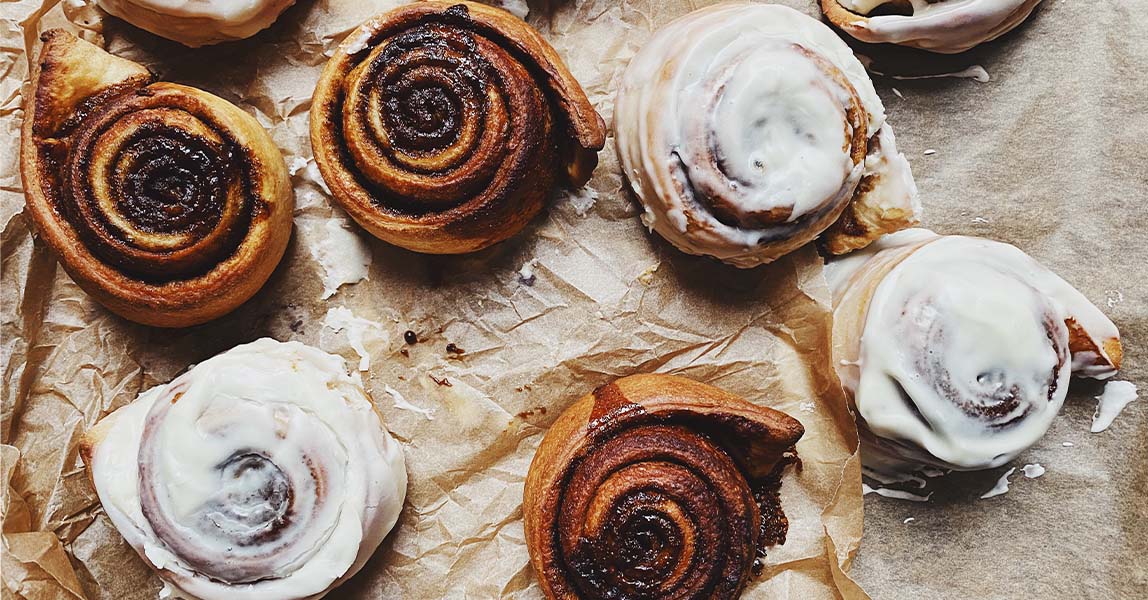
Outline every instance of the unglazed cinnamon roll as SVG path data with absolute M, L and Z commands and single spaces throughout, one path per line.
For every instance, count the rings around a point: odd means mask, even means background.
M 81 452 L 106 513 L 129 544 L 182 597 L 210 600 L 318 599 L 360 570 L 397 521 L 405 497 L 406 475 L 402 451 L 384 427 L 356 374 L 348 374 L 342 359 L 302 344 L 263 339 L 233 349 L 199 364 L 170 383 L 144 392 L 137 400 L 105 417 L 82 437 Z
M 181 43 L 190 47 L 195 47 L 248 38 L 268 27 L 289 7 L 293 4 L 295 0 L 98 0 L 99 6 L 111 14 L 149 32 Z
M 939 53 L 952 54 L 966 51 L 979 44 L 995 39 L 1020 25 L 1042 0 L 821 0 L 822 11 L 832 23 L 850 35 L 862 41 L 872 43 L 891 43 L 915 47 Z
M 823 24 L 787 7 L 734 1 L 695 11 L 665 26 L 638 52 L 624 73 L 616 101 L 614 122 L 618 153 L 626 176 L 645 209 L 644 222 L 684 252 L 711 256 L 740 267 L 751 267 L 772 261 L 822 235 L 827 249 L 838 254 L 862 247 L 881 234 L 916 224 L 919 206 L 908 162 L 898 151 L 882 105 L 864 69 L 847 46 Z
M 157 81 L 143 66 L 116 57 L 62 30 L 52 30 L 43 35 L 44 44 L 26 101 L 21 150 L 21 167 L 28 209 L 42 238 L 54 249 L 66 271 L 86 291 L 118 315 L 146 324 L 171 327 L 195 325 L 225 314 L 249 299 L 268 279 L 285 251 L 292 227 L 293 193 L 281 153 L 255 119 L 225 100 L 201 90 Z
M 523 505 L 526 537 L 532 565 L 547 599 L 644 598 L 735 598 L 746 585 L 759 550 L 784 542 L 788 526 L 778 495 L 783 467 L 796 460 L 794 446 L 805 431 L 799 422 L 784 413 L 755 405 L 722 390 L 681 377 L 662 375 L 638 375 L 622 378 L 587 395 L 562 414 L 547 433 L 532 462 L 526 480 Z
M 885 238 L 868 250 L 832 263 L 827 270 L 834 292 L 834 365 L 856 412 L 866 446 L 862 459 L 879 470 L 902 471 L 925 465 L 962 470 L 994 468 L 1010 460 L 1037 441 L 1047 431 L 1065 399 L 1071 374 L 1097 378 L 1111 377 L 1121 365 L 1121 346 L 1116 326 L 1075 289 L 1014 246 L 974 237 L 938 236 L 925 230 L 909 230 Z
M 553 48 L 533 29 L 507 11 L 475 3 L 429 1 L 403 6 L 368 21 L 346 39 L 326 66 L 315 93 L 311 113 L 311 142 L 320 171 L 335 197 L 354 219 L 376 237 L 402 247 L 424 253 L 451 254 L 478 250 L 513 236 L 538 214 L 557 179 L 577 188 L 589 179 L 605 139 L 605 125 Z

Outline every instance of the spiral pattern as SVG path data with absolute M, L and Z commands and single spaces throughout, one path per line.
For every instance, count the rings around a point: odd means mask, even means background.
M 892 43 L 915 47 L 939 53 L 952 54 L 966 51 L 980 44 L 994 39 L 1010 31 L 1026 20 L 1041 0 L 821 0 L 822 11 L 832 23 L 857 39 L 871 43 Z
M 232 350 L 199 365 L 170 384 L 153 389 L 106 424 L 106 437 L 98 436 L 88 460 L 102 502 L 120 531 L 162 575 L 179 589 L 198 598 L 317 598 L 359 569 L 396 521 L 405 491 L 405 473 L 401 451 L 385 430 L 357 379 L 347 374 L 341 359 L 299 344 L 264 339 Z M 139 476 L 126 483 L 118 481 L 133 470 Z
M 852 395 L 868 441 L 879 448 L 870 458 L 890 454 L 908 462 L 957 469 L 992 468 L 1006 462 L 1034 443 L 1047 431 L 1065 399 L 1070 373 L 1110 376 L 1119 363 L 1119 335 L 1114 325 L 1076 291 L 1013 246 L 974 238 L 940 237 L 917 230 L 875 253 L 835 292 L 835 361 L 845 389 Z M 1096 362 L 1077 359 L 1098 352 L 1106 358 L 1107 374 L 1080 366 Z M 1072 335 L 1073 322 L 1088 322 L 1080 334 Z
M 695 11 L 659 30 L 630 63 L 623 76 L 616 103 L 615 120 L 619 158 L 636 194 L 645 208 L 644 221 L 682 251 L 714 257 L 739 267 L 751 267 L 772 261 L 821 235 L 841 216 L 846 207 L 894 177 L 870 177 L 867 189 L 858 188 L 863 176 L 868 175 L 867 156 L 875 166 L 885 158 L 869 142 L 885 126 L 883 108 L 864 69 L 841 40 L 820 23 L 786 7 L 734 1 Z M 896 148 L 889 142 L 884 151 L 896 156 Z
M 776 495 L 786 454 L 801 435 L 800 424 L 783 414 L 762 409 L 702 384 L 667 376 L 637 376 L 605 386 L 570 409 L 548 433 L 529 471 L 524 506 L 532 560 L 549 598 L 735 598 L 744 587 L 764 546 L 784 542 L 786 523 Z M 704 402 L 714 395 L 731 405 L 716 409 Z M 579 427 L 578 434 L 571 436 L 571 427 Z M 650 394 L 674 397 L 669 401 Z
M 382 239 L 413 250 L 436 253 L 457 253 L 479 249 L 513 235 L 538 213 L 558 176 L 575 185 L 584 184 L 604 142 L 604 127 L 577 84 L 541 37 L 518 19 L 501 10 L 470 3 L 425 2 L 397 9 L 366 23 L 347 39 L 323 72 L 312 114 L 312 141 L 321 172 L 337 198 L 358 222 Z
M 118 315 L 140 323 L 166 327 L 194 326 L 226 314 L 253 296 L 268 279 L 284 253 L 290 237 L 294 195 L 281 153 L 255 119 L 225 100 L 204 91 L 172 83 L 158 82 L 143 66 L 112 55 L 62 30 L 50 30 L 43 35 L 44 45 L 35 70 L 22 132 L 21 167 L 28 207 L 42 238 L 53 248 L 67 272 L 85 291 Z
M 250 188 L 253 159 L 198 96 L 164 84 L 154 84 L 139 93 L 122 95 L 110 101 L 98 114 L 81 122 L 66 167 L 67 208 L 75 216 L 73 221 L 90 251 L 127 274 L 157 282 L 201 276 L 233 253 L 248 232 L 254 214 L 266 210 Z

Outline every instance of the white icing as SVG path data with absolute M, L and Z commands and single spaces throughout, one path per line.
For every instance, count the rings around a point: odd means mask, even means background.
M 842 385 L 852 394 L 862 424 L 883 441 L 884 450 L 915 462 L 957 469 L 985 469 L 1003 464 L 1037 441 L 1048 429 L 1065 399 L 1070 373 L 1095 376 L 1113 372 L 1111 365 L 1093 365 L 1094 354 L 1069 360 L 1067 319 L 1073 318 L 1098 346 L 1119 336 L 1115 326 L 1077 291 L 1012 245 L 976 238 L 956 236 L 939 237 L 924 230 L 909 230 L 881 239 L 871 248 L 831 264 L 826 274 L 838 298 L 857 280 L 860 269 L 880 253 L 922 244 L 886 274 L 870 297 L 859 347 L 859 366 L 837 366 Z
M 852 129 L 845 112 L 852 100 L 849 89 L 828 73 L 835 72 L 852 87 L 866 115 L 866 129 L 870 137 L 884 126 L 885 112 L 868 76 L 847 45 L 821 23 L 784 6 L 731 2 L 695 11 L 659 30 L 631 61 L 622 78 L 615 106 L 615 125 L 618 153 L 632 186 L 645 205 L 644 222 L 683 251 L 712 256 L 744 268 L 772 260 L 785 251 L 776 249 L 798 233 L 803 224 L 834 212 L 852 197 L 865 165 L 854 165 L 847 150 Z M 710 197 L 721 196 L 738 223 L 723 222 L 696 199 L 694 192 Z M 740 224 L 766 213 L 781 215 L 780 221 L 761 226 Z
M 381 323 L 356 316 L 352 311 L 343 306 L 331 307 L 324 317 L 323 326 L 335 333 L 344 332 L 348 343 L 360 358 L 358 367 L 359 371 L 367 371 L 370 367 L 370 354 L 366 347 L 367 339 L 378 340 L 385 338 L 385 331 Z M 319 344 L 326 349 L 331 347 L 330 340 Z
M 166 38 L 194 47 L 247 38 L 270 26 L 284 10 L 293 4 L 295 0 L 97 0 L 99 5 L 108 12 L 136 26 Z
M 1096 397 L 1098 402 L 1093 418 L 1091 429 L 1092 434 L 1106 431 L 1127 405 L 1137 399 L 1137 388 L 1133 383 L 1126 381 L 1111 381 L 1106 383 L 1100 396 Z
M 327 219 L 317 224 L 315 219 L 307 218 L 302 221 L 303 236 L 311 256 L 318 263 L 323 287 L 322 299 L 326 300 L 335 294 L 341 286 L 354 283 L 368 278 L 372 257 L 370 247 L 366 240 L 352 231 L 352 225 L 344 219 L 336 218 Z
M 884 42 L 906 44 L 942 53 L 957 53 L 994 39 L 1016 27 L 1028 17 L 1040 0 L 911 0 L 913 15 L 885 15 L 861 18 L 845 27 L 850 34 L 864 41 L 875 43 Z M 890 0 L 836 0 L 841 6 L 858 15 L 868 15 L 876 8 L 890 3 Z
M 148 390 L 132 403 L 107 416 L 90 466 L 98 495 L 109 517 L 128 543 L 170 583 L 174 594 L 203 600 L 317 599 L 360 569 L 398 519 L 405 495 L 406 475 L 402 451 L 384 428 L 357 375 L 348 374 L 342 359 L 296 342 L 261 339 L 204 361 L 174 381 Z M 239 544 L 234 541 L 268 524 L 276 506 L 264 492 L 285 482 L 291 489 L 290 513 L 271 542 Z M 243 469 L 242 456 L 262 455 L 260 465 Z M 208 557 L 208 566 L 192 566 L 193 556 Z M 316 493 L 316 472 L 322 479 L 322 494 Z
M 902 490 L 887 488 L 874 488 L 863 483 L 863 495 L 874 493 L 887 498 L 897 499 L 918 502 L 926 502 L 931 499 L 932 491 L 927 495 L 923 496 Z
M 415 412 L 422 415 L 428 420 L 434 420 L 434 409 L 420 407 L 410 402 L 397 390 L 388 385 L 383 389 L 387 394 L 391 396 L 394 401 L 394 408 Z
M 1022 467 L 1022 472 L 1026 478 L 1034 479 L 1040 477 L 1046 473 L 1046 469 L 1041 464 L 1038 463 L 1034 464 L 1027 464 Z
M 1008 479 L 1016 471 L 1015 467 L 1011 468 L 1000 477 L 992 489 L 980 496 L 981 499 L 985 499 L 1005 494 L 1009 491 L 1009 487 L 1010 483 Z

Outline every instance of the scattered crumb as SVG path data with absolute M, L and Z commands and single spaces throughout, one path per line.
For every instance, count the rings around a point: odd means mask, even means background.
M 466 350 L 464 350 L 453 343 L 448 343 L 445 349 L 448 354 L 459 355 L 464 354 Z
M 453 387 L 452 383 L 450 382 L 448 378 L 444 377 L 440 379 L 436 377 L 432 374 L 427 374 L 437 385 L 447 387 Z
M 532 259 L 526 263 L 518 270 L 518 279 L 521 284 L 528 286 L 533 286 L 536 281 L 536 276 L 534 272 L 534 267 L 538 264 L 538 259 Z
M 902 93 L 898 89 L 894 87 L 892 90 L 896 96 L 903 99 L 904 97 Z
M 1009 482 L 1008 478 L 1016 471 L 1016 467 L 1012 467 L 1000 477 L 992 489 L 980 496 L 981 499 L 985 499 L 1005 494 L 1009 491 Z
M 1066 442 L 1068 441 L 1062 443 L 1063 448 L 1064 447 L 1073 447 L 1075 443 L 1071 442 Z
M 915 522 L 916 519 L 913 517 L 909 517 L 903 520 L 904 525 L 905 524 L 909 524 Z
M 926 149 L 923 154 L 926 156 L 934 155 L 937 151 L 934 149 Z
M 637 281 L 645 285 L 649 285 L 653 281 L 654 275 L 660 266 L 660 262 L 655 264 L 647 268 L 637 277 Z
M 1137 399 L 1137 388 L 1133 383 L 1126 381 L 1109 381 L 1105 385 L 1100 396 L 1095 397 L 1098 401 L 1090 432 L 1095 433 L 1102 432 L 1109 428 L 1113 422 L 1127 405 Z
M 1123 301 L 1124 297 L 1120 290 L 1107 290 L 1105 293 L 1106 299 L 1106 303 L 1109 308 L 1113 308 L 1118 304 Z
M 1046 469 L 1038 463 L 1033 464 L 1027 464 L 1022 467 L 1022 472 L 1026 478 L 1034 479 L 1039 477 L 1046 473 Z

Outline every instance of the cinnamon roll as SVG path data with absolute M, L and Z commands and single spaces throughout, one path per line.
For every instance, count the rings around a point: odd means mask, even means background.
M 788 525 L 779 500 L 780 476 L 786 465 L 796 460 L 794 446 L 805 431 L 799 422 L 784 413 L 755 405 L 714 387 L 680 377 L 665 375 L 636 375 L 617 380 L 580 399 L 558 418 L 541 444 L 527 474 L 523 506 L 526 537 L 532 565 L 547 599 L 633 598 L 735 598 L 746 585 L 758 553 L 768 546 L 784 543 Z
M 108 415 L 82 437 L 81 453 L 102 504 L 111 521 L 140 556 L 181 597 L 234 600 L 317 599 L 359 571 L 397 521 L 405 497 L 406 475 L 402 450 L 384 427 L 357 375 L 348 373 L 342 359 L 296 342 L 282 343 L 266 338 L 236 348 L 201 363 L 169 383 L 145 391 L 136 401 Z
M 843 253 L 863 246 L 882 234 L 915 224 L 920 207 L 908 162 L 898 151 L 881 103 L 861 63 L 832 31 L 812 18 L 782 6 L 733 1 L 692 12 L 658 31 L 633 59 L 624 73 L 616 100 L 614 124 L 619 157 L 632 188 L 645 208 L 645 223 L 684 252 L 712 256 L 739 267 L 752 267 L 774 260 L 820 236 L 831 253 Z
M 1071 374 L 1102 379 L 1113 375 L 1120 366 L 1122 352 L 1117 327 L 1076 289 L 1012 245 L 973 237 L 939 236 L 925 230 L 910 230 L 886 237 L 868 251 L 833 262 L 827 270 L 834 292 L 834 365 L 860 422 L 865 461 L 880 470 L 905 471 L 925 464 L 959 471 L 999 467 L 1036 442 L 1047 431 L 1065 399 Z
M 370 20 L 348 36 L 325 67 L 314 96 L 311 114 L 311 140 L 318 167 L 336 199 L 361 226 L 380 239 L 417 252 L 451 254 L 475 251 L 513 236 L 539 213 L 556 180 L 577 187 L 588 181 L 606 137 L 603 122 L 559 57 L 539 33 L 506 11 L 477 3 L 427 1 L 400 7 Z
M 98 5 L 109 13 L 153 34 L 178 42 L 190 47 L 197 47 L 247 38 L 270 26 L 295 0 L 97 0 Z
M 261 125 L 238 107 L 203 90 L 157 81 L 143 66 L 116 57 L 62 30 L 52 30 L 43 35 L 44 44 L 26 101 L 20 162 L 28 208 L 42 238 L 54 249 L 67 273 L 87 292 L 120 316 L 146 324 L 173 327 L 202 323 L 231 311 L 256 293 L 272 273 L 286 249 L 292 226 L 293 194 L 283 157 Z
M 822 10 L 830 22 L 854 38 L 868 43 L 891 43 L 914 47 L 939 53 L 952 54 L 962 52 L 1007 33 L 1027 19 L 1041 0 L 821 0 Z

